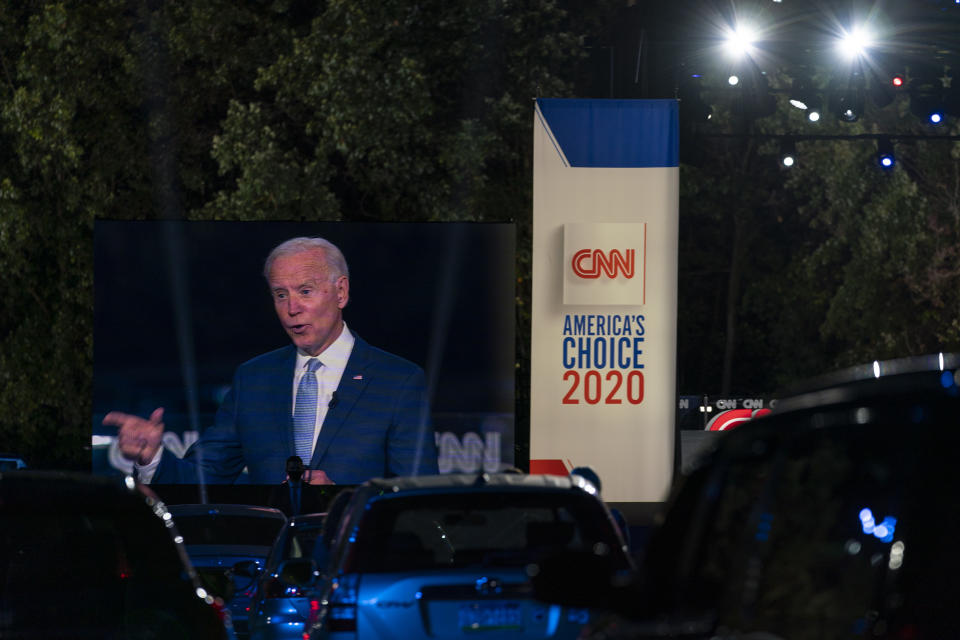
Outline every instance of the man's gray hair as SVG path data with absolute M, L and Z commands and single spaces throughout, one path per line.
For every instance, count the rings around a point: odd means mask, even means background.
M 329 271 L 331 283 L 341 276 L 349 277 L 347 263 L 341 251 L 333 244 L 327 240 L 319 237 L 297 237 L 286 241 L 275 247 L 266 258 L 264 269 L 264 277 L 269 281 L 270 270 L 275 259 L 282 256 L 287 256 L 309 251 L 322 250 L 324 254 L 324 259 Z

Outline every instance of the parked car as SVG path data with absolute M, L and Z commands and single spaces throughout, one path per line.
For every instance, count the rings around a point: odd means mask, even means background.
M 584 637 L 600 639 L 668 637 L 805 639 L 862 638 L 926 639 L 955 637 L 960 625 L 955 603 L 960 602 L 960 558 L 950 537 L 960 524 L 956 460 L 960 445 L 960 358 L 941 355 L 872 364 L 824 378 L 780 401 L 772 415 L 745 423 L 719 440 L 716 451 L 679 484 L 668 505 L 663 523 L 652 535 L 639 570 L 628 585 L 609 580 L 597 564 L 575 577 L 569 571 L 571 558 L 555 557 L 544 563 L 534 583 L 539 596 L 551 602 L 609 609 Z
M 301 640 L 305 623 L 310 614 L 310 602 L 303 590 L 286 582 L 280 574 L 282 564 L 291 559 L 311 558 L 315 541 L 320 537 L 325 514 L 317 513 L 291 517 L 275 541 L 264 568 L 258 579 L 251 602 L 250 625 L 250 640 Z
M 288 519 L 277 509 L 252 505 L 224 504 L 180 504 L 170 506 L 170 510 L 183 538 L 189 557 L 204 579 L 212 583 L 228 578 L 224 595 L 230 611 L 234 631 L 241 640 L 248 635 L 251 600 L 256 584 L 256 580 L 263 568 L 274 541 Z
M 616 568 L 626 572 L 633 566 L 624 541 L 604 504 L 586 488 L 594 488 L 581 478 L 506 474 L 428 476 L 371 480 L 356 488 L 339 519 L 330 523 L 335 527 L 331 547 L 315 546 L 314 558 L 327 560 L 288 560 L 282 569 L 289 582 L 309 589 L 312 613 L 304 634 L 311 639 L 391 639 L 448 638 L 469 635 L 485 638 L 575 638 L 590 616 L 586 609 L 547 605 L 534 600 L 527 569 L 546 553 L 561 549 L 590 549 L 607 557 Z
M 135 483 L 132 478 L 106 478 L 73 473 L 27 470 L 0 473 L 0 638 L 103 638 L 126 639 L 154 638 L 227 639 L 229 635 L 227 615 L 214 596 L 205 589 L 187 556 L 178 531 L 163 503 L 146 487 Z

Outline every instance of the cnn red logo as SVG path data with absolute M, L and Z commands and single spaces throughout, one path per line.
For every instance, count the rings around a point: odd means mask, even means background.
M 635 272 L 635 249 L 629 249 L 622 251 L 614 249 L 607 252 L 597 249 L 582 249 L 574 253 L 571 264 L 574 274 L 582 278 L 589 279 L 599 278 L 602 274 L 611 279 L 616 278 L 619 274 L 628 279 L 634 278 Z

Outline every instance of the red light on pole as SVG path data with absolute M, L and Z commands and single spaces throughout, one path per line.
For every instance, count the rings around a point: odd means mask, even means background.
M 899 75 L 897 75 L 893 77 L 891 82 L 893 86 L 898 88 L 903 86 L 904 82 L 904 78 Z

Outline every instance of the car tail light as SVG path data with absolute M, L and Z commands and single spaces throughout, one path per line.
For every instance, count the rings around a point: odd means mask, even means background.
M 216 597 L 209 605 L 217 614 L 220 620 L 225 623 L 228 621 L 229 611 L 224 602 L 220 599 Z
M 302 636 L 303 640 L 309 640 L 310 632 L 317 623 L 320 610 L 320 604 L 318 600 L 314 599 L 310 599 L 309 604 L 310 612 L 304 626 L 304 631 Z
M 333 582 L 328 602 L 328 608 L 326 618 L 326 628 L 331 631 L 346 632 L 355 632 L 357 627 L 358 575 L 341 576 Z

